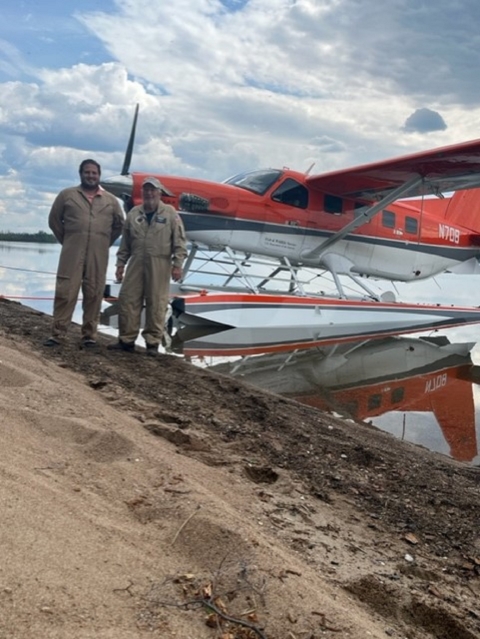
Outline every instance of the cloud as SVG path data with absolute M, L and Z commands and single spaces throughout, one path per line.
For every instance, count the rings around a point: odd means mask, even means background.
M 407 118 L 403 127 L 403 130 L 407 132 L 415 132 L 426 133 L 434 131 L 442 131 L 447 129 L 447 125 L 441 115 L 437 112 L 427 108 L 419 108 Z
M 45 230 L 49 204 L 59 189 L 76 182 L 79 161 L 92 155 L 101 162 L 104 175 L 117 174 L 122 164 L 136 102 L 141 108 L 131 170 L 155 171 L 222 180 L 238 172 L 268 166 L 286 166 L 303 171 L 314 162 L 316 173 L 430 148 L 432 131 L 438 146 L 477 138 L 480 127 L 479 91 L 474 63 L 480 54 L 480 39 L 476 33 L 480 10 L 471 0 L 459 0 L 454 7 L 442 0 L 431 6 L 408 0 L 394 0 L 384 6 L 373 0 L 177 0 L 169 5 L 143 0 L 118 0 L 98 6 L 94 0 L 85 0 L 72 16 L 70 7 L 45 0 L 41 9 L 32 4 L 27 21 L 17 6 L 8 6 L 10 30 L 0 25 L 0 176 L 4 189 L 4 206 L 20 225 L 27 222 L 25 211 L 36 211 L 38 228 Z M 16 187 L 22 184 L 22 198 L 9 196 Z

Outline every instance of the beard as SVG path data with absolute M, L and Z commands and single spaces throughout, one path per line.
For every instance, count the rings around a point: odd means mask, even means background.
M 81 179 L 81 186 L 84 190 L 89 191 L 94 191 L 98 189 L 99 185 L 99 179 L 95 179 L 93 182 L 92 180 L 88 181 Z

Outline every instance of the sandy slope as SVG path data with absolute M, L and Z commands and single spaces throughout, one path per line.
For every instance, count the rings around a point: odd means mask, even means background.
M 0 638 L 123 639 L 147 636 L 168 638 L 289 639 L 332 637 L 376 638 L 390 637 L 468 639 L 480 636 L 477 557 L 480 553 L 472 515 L 472 551 L 439 556 L 424 530 L 406 531 L 356 503 L 355 490 L 359 494 L 358 469 L 352 489 L 321 495 L 285 462 L 274 465 L 260 445 L 255 446 L 255 433 L 242 440 L 222 436 L 213 420 L 225 422 L 225 402 L 238 417 L 237 429 L 247 422 L 241 408 L 250 399 L 254 416 L 263 405 L 272 419 L 280 410 L 302 437 L 302 422 L 315 413 L 253 390 L 192 369 L 185 363 L 165 357 L 153 362 L 116 354 L 80 352 L 75 344 L 63 353 L 44 352 L 39 344 L 49 320 L 20 306 L 0 301 L 0 439 Z M 438 471 L 454 468 L 448 483 L 457 482 L 478 506 L 478 472 L 432 458 Z M 219 406 L 205 390 L 203 408 L 193 390 L 191 403 L 186 389 L 203 385 L 213 384 Z M 334 420 L 323 420 L 326 440 L 337 427 L 339 441 L 347 431 Z M 383 469 L 368 477 L 372 492 L 378 492 Z M 175 406 L 169 404 L 166 377 L 178 390 Z M 158 395 L 139 392 L 148 381 L 157 385 Z M 365 426 L 364 446 L 378 434 Z M 280 450 L 284 444 L 280 430 L 271 447 Z M 189 408 L 182 413 L 177 406 L 181 399 Z M 380 450 L 387 439 L 378 432 Z
M 289 612 L 298 629 L 313 631 L 323 618 L 312 619 L 312 611 L 323 612 L 331 626 L 370 629 L 369 617 L 356 609 L 344 615 L 349 597 L 326 584 L 288 549 L 272 541 L 252 503 L 256 501 L 255 486 L 225 467 L 213 468 L 175 453 L 175 445 L 153 437 L 135 419 L 110 405 L 79 377 L 4 339 L 0 348 L 2 391 L 2 434 L 0 543 L 2 550 L 1 583 L 2 617 L 0 628 L 3 637 L 138 637 L 142 629 L 164 637 L 210 637 L 216 634 L 204 624 L 205 612 L 183 612 L 177 608 L 158 605 L 160 601 L 179 605 L 197 594 L 185 598 L 181 584 L 176 585 L 171 581 L 189 573 L 195 587 L 207 585 L 216 579 L 237 595 L 228 608 L 256 609 L 267 636 L 277 636 L 292 623 L 287 617 Z M 285 480 L 284 491 L 291 495 L 295 488 Z

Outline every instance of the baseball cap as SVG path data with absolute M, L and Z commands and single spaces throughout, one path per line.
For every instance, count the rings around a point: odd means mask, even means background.
M 161 190 L 164 188 L 161 182 L 156 178 L 152 176 L 148 177 L 143 180 L 142 187 L 146 186 L 147 184 L 150 185 L 159 190 Z

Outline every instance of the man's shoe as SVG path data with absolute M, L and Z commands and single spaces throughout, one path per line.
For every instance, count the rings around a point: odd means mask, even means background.
M 53 337 L 49 337 L 45 342 L 44 340 L 43 345 L 49 347 L 53 347 L 60 346 L 61 344 L 61 342 L 55 338 Z
M 120 351 L 129 352 L 133 352 L 135 349 L 135 343 L 131 342 L 122 342 L 120 339 L 118 342 L 111 344 L 107 345 L 107 350 Z
M 97 344 L 96 340 L 89 338 L 85 338 L 84 340 L 83 338 L 81 344 L 83 348 L 93 348 L 97 346 Z
M 158 345 L 154 345 L 148 344 L 146 346 L 146 352 L 147 356 L 154 357 L 156 357 L 158 354 Z

